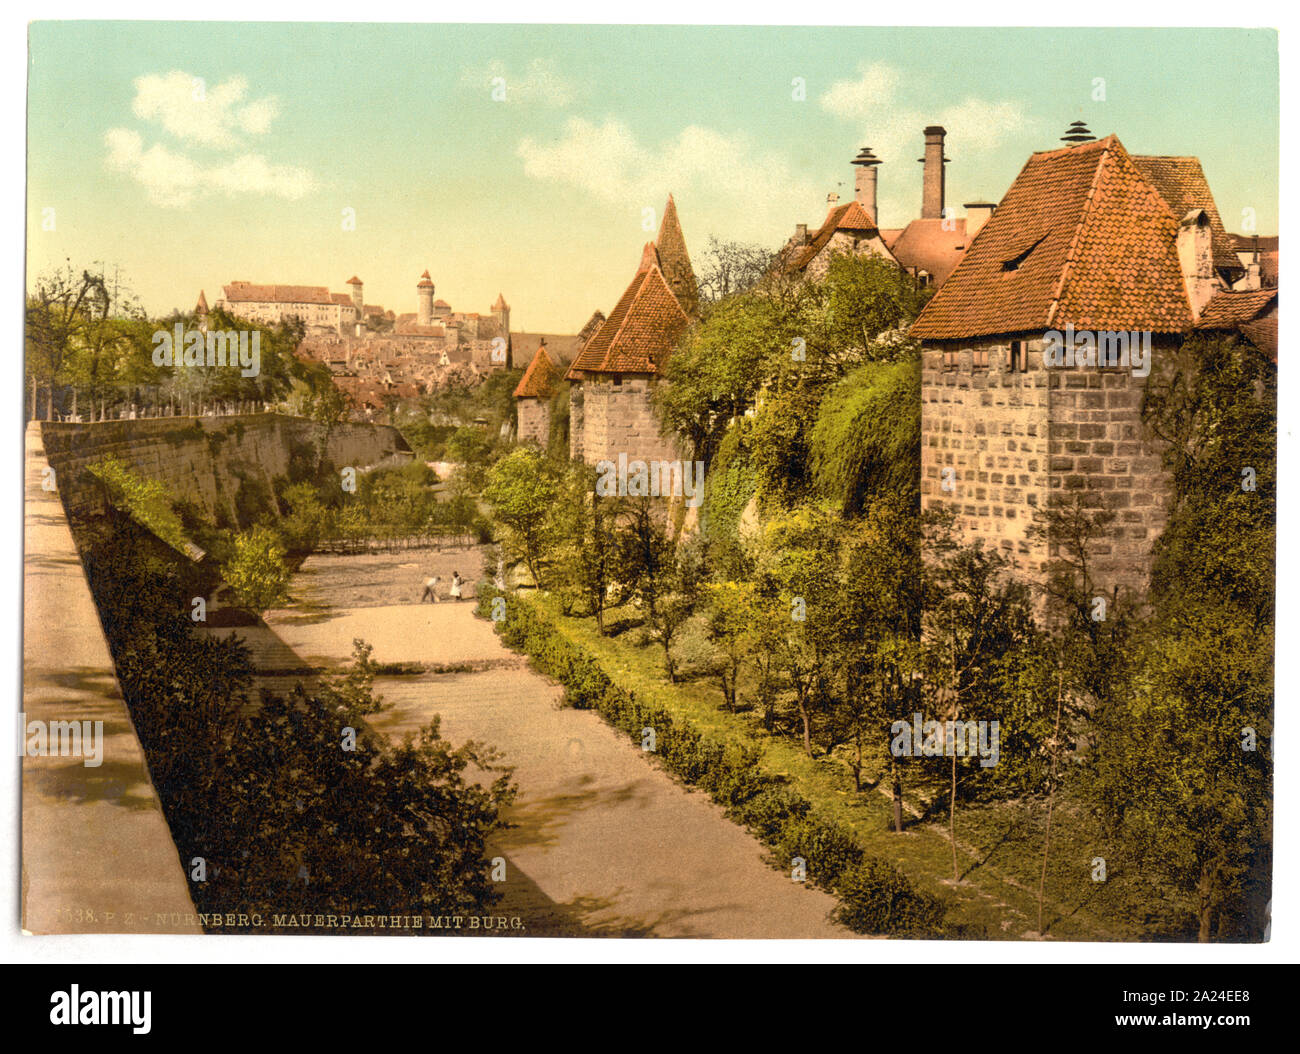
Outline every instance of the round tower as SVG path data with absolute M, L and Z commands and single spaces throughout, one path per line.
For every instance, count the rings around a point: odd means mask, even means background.
M 417 320 L 419 325 L 426 326 L 433 325 L 433 307 L 435 287 L 426 269 L 422 275 L 417 287 L 418 316 Z

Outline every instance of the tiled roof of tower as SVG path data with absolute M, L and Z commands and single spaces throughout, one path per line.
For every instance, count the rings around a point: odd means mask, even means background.
M 671 290 L 658 266 L 652 265 L 639 270 L 613 310 L 578 354 L 567 375 L 569 379 L 580 379 L 584 372 L 657 374 L 661 372 L 678 338 L 688 325 L 688 317 Z
M 362 284 L 361 280 L 354 274 L 345 284 L 351 285 Z
M 1240 272 L 1242 266 L 1235 253 L 1232 239 L 1225 230 L 1199 160 L 1195 157 L 1135 156 L 1131 158 L 1146 178 L 1161 194 L 1177 217 L 1181 218 L 1194 208 L 1204 208 L 1211 222 L 1214 266 Z
M 540 343 L 537 350 L 513 394 L 515 398 L 526 398 L 549 399 L 555 390 L 555 382 L 559 379 L 559 373 L 549 355 L 545 343 Z
M 1032 155 L 996 210 L 967 249 L 962 261 L 912 324 L 911 334 L 922 339 L 951 340 L 1059 328 L 1070 322 L 1078 329 L 1181 332 L 1191 327 L 1192 317 L 1176 249 L 1178 220 L 1164 198 L 1142 174 L 1116 136 Z
M 210 311 L 206 299 L 205 293 L 202 289 L 196 305 L 195 314 L 206 314 Z
M 791 272 L 802 270 L 822 251 L 836 232 L 840 230 L 851 231 L 876 232 L 877 228 L 874 220 L 863 206 L 855 200 L 843 205 L 836 206 L 829 210 L 826 220 L 806 246 L 795 247 L 788 260 L 782 264 L 784 270 Z
M 227 302 L 307 303 L 333 304 L 331 295 L 327 287 L 268 284 L 259 284 L 237 281 L 223 287 Z
M 671 193 L 668 198 L 655 244 L 663 277 L 682 308 L 689 313 L 694 313 L 698 305 L 698 285 L 680 225 L 674 200 Z
M 418 283 L 417 284 L 417 288 L 433 288 L 433 283 L 427 270 L 425 270 L 422 274 Z

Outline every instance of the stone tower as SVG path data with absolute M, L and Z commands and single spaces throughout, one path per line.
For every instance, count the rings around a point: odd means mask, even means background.
M 491 309 L 491 314 L 496 323 L 499 335 L 509 342 L 510 324 L 510 308 L 504 299 L 503 294 L 499 294 Z
M 350 288 L 352 302 L 357 313 L 358 320 L 364 317 L 363 282 L 355 275 L 346 282 Z
M 420 326 L 430 326 L 433 322 L 433 307 L 435 288 L 427 269 L 422 274 L 417 286 L 418 316 L 417 321 Z

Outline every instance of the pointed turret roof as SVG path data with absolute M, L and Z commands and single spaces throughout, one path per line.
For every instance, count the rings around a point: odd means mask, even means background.
M 195 313 L 198 315 L 205 315 L 209 313 L 209 308 L 206 299 L 205 292 L 201 290 L 196 306 Z
M 361 280 L 355 274 L 344 284 L 355 285 L 359 285 L 363 284 Z
M 417 288 L 421 288 L 425 287 L 432 288 L 433 284 L 427 269 L 422 273 L 420 281 L 417 284 Z
M 657 263 L 640 267 L 609 317 L 602 323 L 574 360 L 567 377 L 572 380 L 581 380 L 584 372 L 661 374 L 677 340 L 689 324 L 689 318 L 669 286 Z M 649 254 L 643 252 L 643 265 Z
M 508 310 L 509 306 L 504 299 L 504 295 L 500 293 L 490 309 L 494 311 Z
M 698 284 L 693 270 L 680 224 L 674 199 L 670 193 L 665 207 L 658 235 L 654 244 L 658 254 L 658 263 L 664 279 L 687 314 L 694 314 L 698 307 Z
M 544 339 L 539 342 L 538 348 L 514 392 L 514 398 L 528 398 L 549 399 L 555 390 L 555 382 L 560 379 L 559 372 L 549 354 Z

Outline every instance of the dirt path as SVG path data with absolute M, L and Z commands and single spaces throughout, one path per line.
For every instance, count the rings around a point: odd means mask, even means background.
M 443 667 L 474 662 L 479 672 L 384 677 L 376 684 L 387 705 L 373 723 L 375 728 L 399 737 L 440 715 L 443 734 L 454 743 L 472 739 L 494 745 L 514 768 L 520 794 L 508 817 L 512 826 L 494 839 L 493 850 L 508 859 L 502 914 L 520 915 L 533 935 L 814 938 L 851 936 L 825 919 L 834 902 L 828 895 L 794 882 L 763 862 L 764 848 L 701 792 L 684 788 L 592 712 L 559 708 L 560 690 L 500 645 L 489 624 L 474 618 L 471 604 L 382 603 L 393 596 L 417 594 L 408 557 L 352 557 L 305 564 L 297 590 L 304 601 L 297 607 L 268 615 L 270 630 L 308 666 L 338 666 L 350 657 L 354 636 L 370 642 L 380 663 L 413 662 Z M 257 631 L 241 630 L 268 659 L 268 668 L 285 668 L 273 641 L 257 641 Z M 352 607 L 340 603 L 356 587 L 372 606 Z

